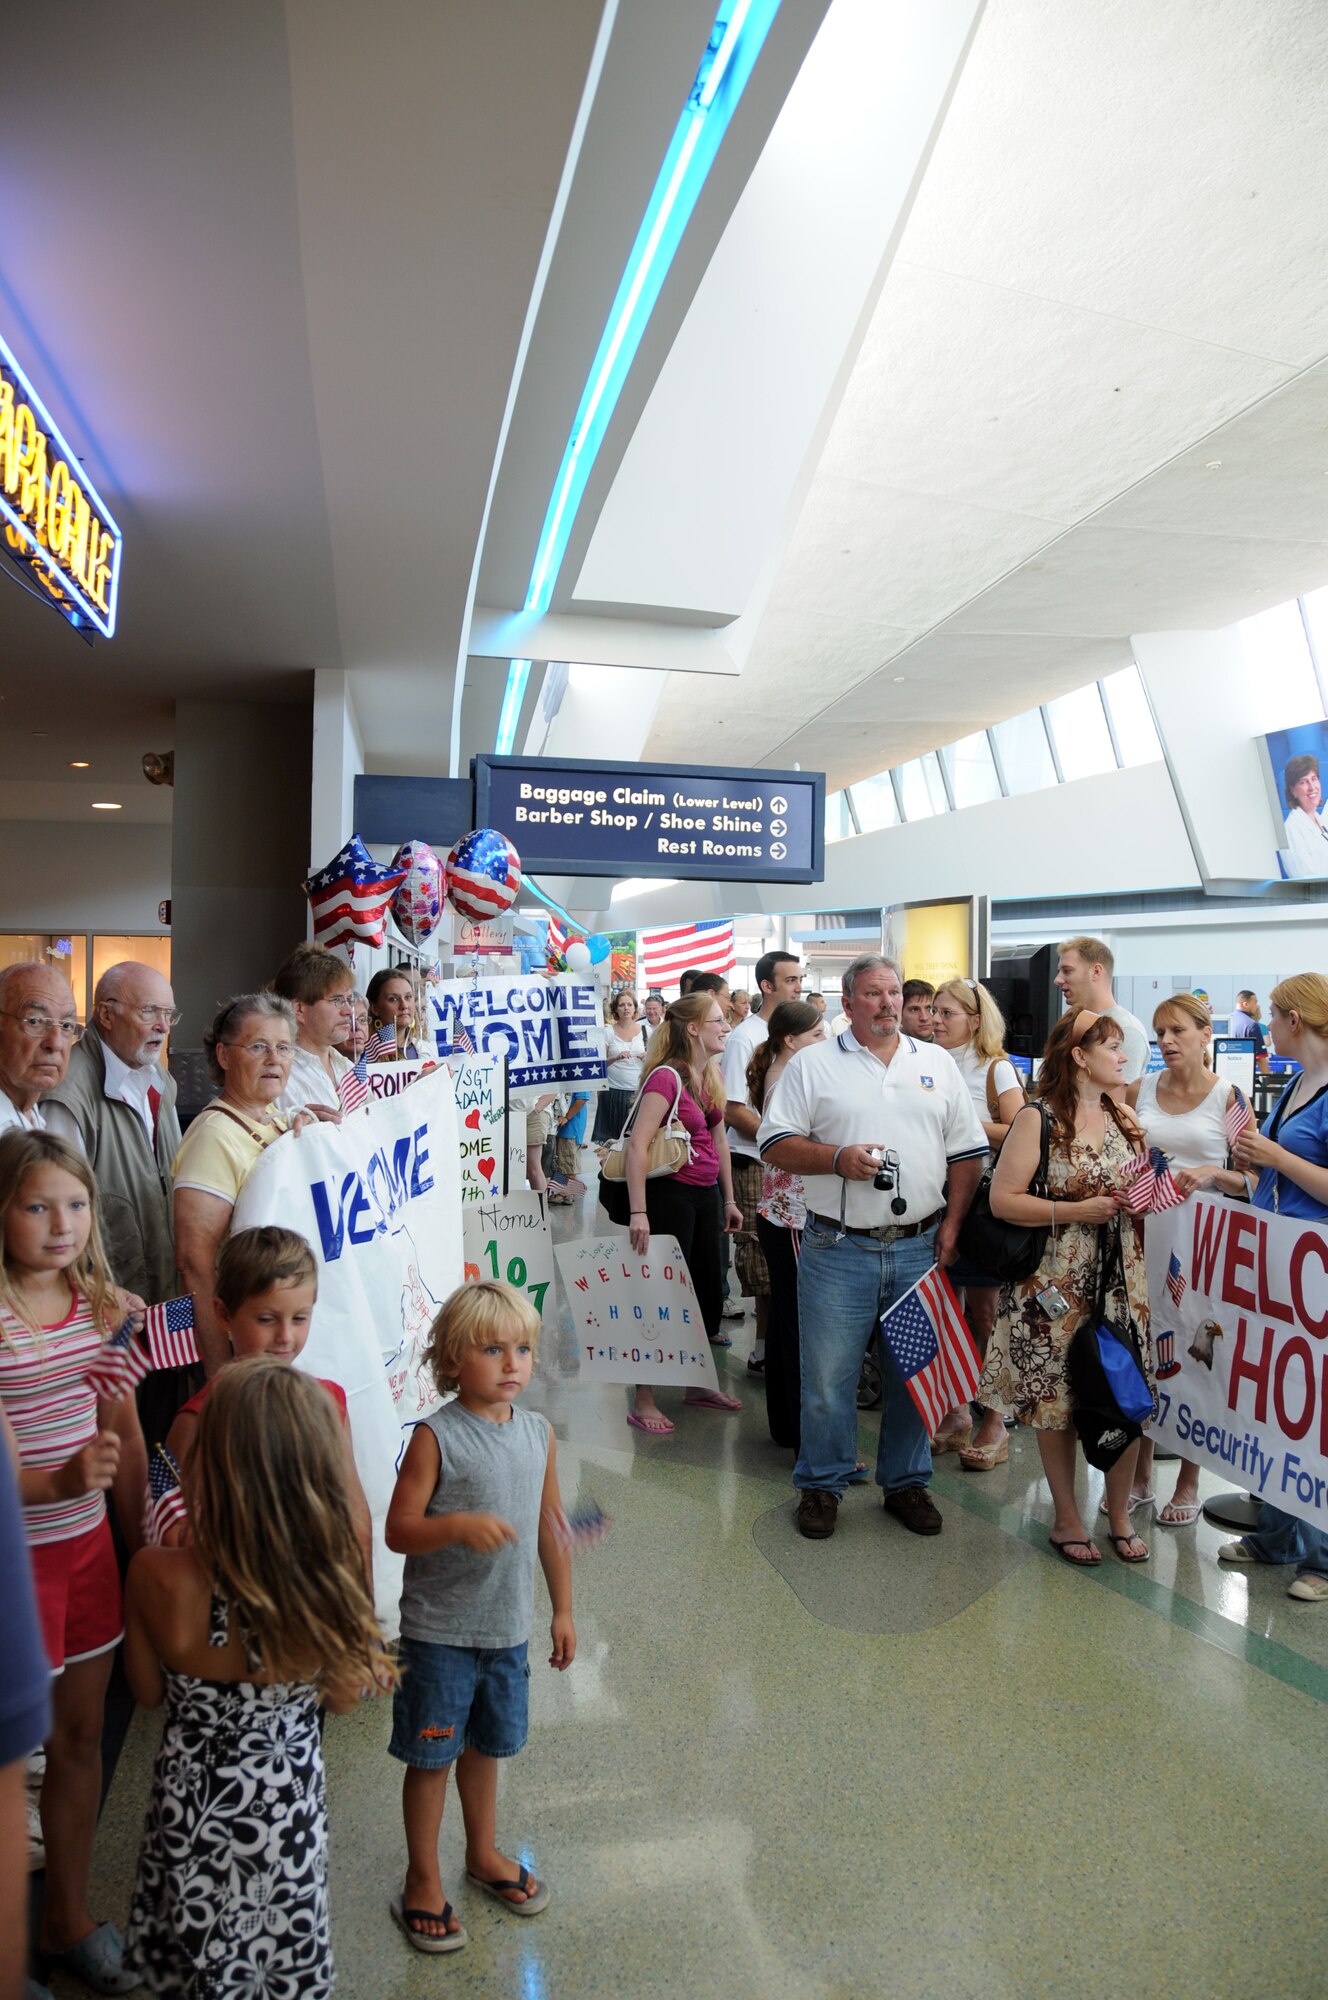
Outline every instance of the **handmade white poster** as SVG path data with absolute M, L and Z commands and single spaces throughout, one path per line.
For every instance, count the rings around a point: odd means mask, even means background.
M 627 1234 L 607 1233 L 554 1246 L 554 1255 L 578 1336 L 577 1348 L 582 1382 L 672 1384 L 717 1390 L 719 1386 L 712 1354 L 686 1262 L 674 1237 L 654 1234 L 644 1258 L 632 1251 Z
M 555 1306 L 554 1267 L 550 1230 L 545 1195 L 532 1190 L 522 1190 L 503 1197 L 466 1205 L 463 1212 L 464 1281 L 487 1279 L 503 1281 L 530 1299 L 542 1317 Z

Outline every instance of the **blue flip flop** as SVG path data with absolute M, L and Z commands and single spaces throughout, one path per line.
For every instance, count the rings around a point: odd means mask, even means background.
M 97 1992 L 110 1995 L 127 1994 L 143 1984 L 139 1975 L 126 1969 L 124 1962 L 124 1940 L 117 1927 L 109 1922 L 103 1922 L 85 1937 L 61 1953 L 43 1955 L 43 1969 L 57 1967 L 69 1973 Z

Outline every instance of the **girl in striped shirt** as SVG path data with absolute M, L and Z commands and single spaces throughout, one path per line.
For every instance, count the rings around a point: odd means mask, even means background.
M 14 1130 L 0 1137 L 0 1396 L 18 1443 L 22 1500 L 43 1635 L 55 1682 L 41 1811 L 47 1858 L 41 1946 L 46 1961 L 60 1964 L 103 1993 L 126 1993 L 137 1981 L 123 1969 L 123 1941 L 112 1923 L 96 1923 L 87 1910 L 88 1881 L 101 1782 L 100 1749 L 105 1691 L 122 1629 L 119 1575 L 103 1495 L 114 1488 L 119 1519 L 132 1549 L 138 1543 L 146 1456 L 132 1393 L 100 1397 L 88 1379 L 108 1338 L 142 1303 L 117 1290 L 110 1276 L 96 1223 L 96 1185 L 84 1157 L 47 1132 Z

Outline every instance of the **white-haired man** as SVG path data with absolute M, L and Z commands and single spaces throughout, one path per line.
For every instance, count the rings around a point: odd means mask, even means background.
M 803 1177 L 807 1215 L 799 1261 L 798 1292 L 802 1379 L 800 1452 L 794 1474 L 798 1529 L 810 1539 L 832 1535 L 840 1501 L 856 1468 L 856 1390 L 864 1354 L 878 1334 L 880 1315 L 937 1264 L 954 1261 L 957 1233 L 982 1173 L 988 1145 L 966 1084 L 951 1058 L 900 1033 L 902 981 L 895 963 L 870 952 L 854 960 L 842 976 L 848 1027 L 835 1038 L 803 1049 L 792 1058 L 767 1102 L 757 1138 L 761 1158 Z M 883 1400 L 876 1469 L 886 1511 L 914 1534 L 940 1534 L 943 1520 L 927 1492 L 931 1476 L 929 1437 L 894 1359 L 880 1346 Z M 891 1190 L 873 1186 L 887 1149 L 898 1156 Z
M 72 990 L 63 976 L 39 962 L 19 962 L 0 969 L 0 1132 L 9 1129 L 43 1130 L 46 1123 L 42 1100 L 63 1081 L 72 1050 L 83 1034 Z

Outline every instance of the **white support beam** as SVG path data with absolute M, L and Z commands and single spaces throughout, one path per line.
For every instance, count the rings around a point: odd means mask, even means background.
M 478 605 L 473 612 L 467 649 L 470 657 L 574 662 L 592 665 L 629 667 L 663 671 L 737 676 L 742 669 L 717 633 L 707 628 L 609 616 L 517 612 Z

